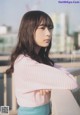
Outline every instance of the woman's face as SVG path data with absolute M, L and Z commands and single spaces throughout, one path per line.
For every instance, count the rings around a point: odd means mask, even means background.
M 52 36 L 52 28 L 50 28 L 46 26 L 42 23 L 38 26 L 38 27 L 35 32 L 34 39 L 36 44 L 41 47 L 47 47 L 49 44 L 51 40 Z

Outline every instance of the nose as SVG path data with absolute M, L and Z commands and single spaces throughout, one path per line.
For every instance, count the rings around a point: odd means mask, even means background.
M 51 32 L 46 26 L 45 30 L 45 34 L 48 36 L 52 35 L 51 34 Z

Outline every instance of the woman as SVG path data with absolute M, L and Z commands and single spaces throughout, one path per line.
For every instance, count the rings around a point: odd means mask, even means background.
M 48 57 L 49 51 L 51 47 L 52 35 L 53 27 L 53 23 L 51 19 L 48 14 L 47 14 L 42 11 L 30 11 L 26 13 L 25 13 L 22 19 L 19 30 L 18 36 L 19 40 L 17 45 L 11 57 L 11 66 L 9 70 L 9 71 L 13 72 L 14 79 L 15 85 L 15 89 L 17 101 L 18 105 L 19 103 L 18 115 L 50 115 L 51 113 L 50 99 L 51 95 L 51 89 L 73 89 L 77 87 L 77 85 L 76 81 L 72 75 L 65 71 L 61 68 L 55 65 L 53 61 Z

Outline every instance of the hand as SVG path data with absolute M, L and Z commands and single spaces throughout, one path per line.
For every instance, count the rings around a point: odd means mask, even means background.
M 47 93 L 51 93 L 51 90 L 47 89 L 42 89 L 37 91 L 40 93 L 38 94 L 42 95 L 46 95 Z

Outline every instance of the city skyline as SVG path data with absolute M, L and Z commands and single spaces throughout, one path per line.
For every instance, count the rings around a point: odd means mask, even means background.
M 51 1 L 47 0 L 22 0 L 24 1 L 16 0 L 18 1 L 14 0 L 15 1 L 11 0 L 0 0 L 0 25 L 3 25 L 4 24 L 12 27 L 14 29 L 12 30 L 17 30 L 19 27 L 20 22 L 23 15 L 26 11 L 33 10 L 40 10 L 44 11 L 50 15 L 50 16 L 55 13 L 64 13 L 69 16 L 69 24 L 70 30 L 69 30 L 70 32 L 75 31 L 79 28 L 80 30 L 80 18 L 79 14 L 80 14 L 79 12 L 80 8 L 80 4 L 78 3 L 71 4 L 65 3 L 59 3 L 58 0 L 49 0 Z

